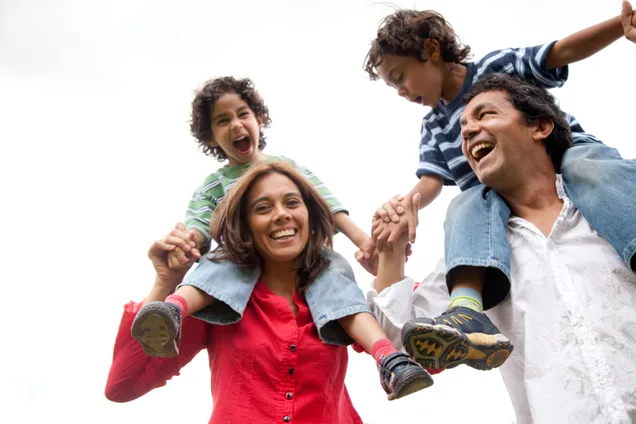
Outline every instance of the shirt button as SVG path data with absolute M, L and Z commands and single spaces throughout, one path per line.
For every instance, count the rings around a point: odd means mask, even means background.
M 296 346 L 295 344 L 291 344 L 289 347 L 290 351 L 295 352 L 296 350 Z
M 295 370 L 293 367 L 288 369 L 288 373 L 291 375 L 294 374 Z
M 286 399 L 291 400 L 293 398 L 293 394 L 291 392 L 287 392 L 286 395 Z
M 291 421 L 291 417 L 289 416 L 284 416 L 283 421 L 285 422 L 289 422 Z

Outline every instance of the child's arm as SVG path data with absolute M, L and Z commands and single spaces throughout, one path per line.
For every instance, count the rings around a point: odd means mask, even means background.
M 347 213 L 343 212 L 338 212 L 333 215 L 334 224 L 337 229 L 341 232 L 358 247 L 360 254 L 356 254 L 356 258 L 360 264 L 368 272 L 374 276 L 376 273 L 377 252 L 371 238 L 351 220 Z
M 335 227 L 347 237 L 353 243 L 360 249 L 364 251 L 363 247 L 367 248 L 366 243 L 370 242 L 370 237 L 359 227 L 352 220 L 346 212 L 338 212 L 333 215 L 333 218 Z
M 632 12 L 631 5 L 627 2 L 623 2 L 623 11 L 621 15 L 577 32 L 556 42 L 552 47 L 547 57 L 546 65 L 548 69 L 555 69 L 588 58 L 611 44 L 624 35 L 629 38 L 627 32 L 625 32 L 622 22 L 623 17 Z

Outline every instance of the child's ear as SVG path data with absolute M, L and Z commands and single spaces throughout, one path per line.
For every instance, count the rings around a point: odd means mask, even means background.
M 533 139 L 536 141 L 544 142 L 543 141 L 548 138 L 554 129 L 554 122 L 549 119 L 542 119 L 534 124 Z
M 257 117 L 257 121 L 259 126 L 259 130 L 262 130 L 263 128 L 263 121 L 262 117 L 258 116 L 260 117 Z
M 424 41 L 422 56 L 422 60 L 430 60 L 434 62 L 439 61 L 441 54 L 441 50 L 438 40 L 429 38 Z
M 214 140 L 214 137 L 211 137 L 211 138 L 207 143 L 208 146 L 213 147 L 219 147 L 218 143 Z

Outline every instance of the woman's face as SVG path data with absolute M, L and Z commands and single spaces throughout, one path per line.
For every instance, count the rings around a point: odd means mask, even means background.
M 256 249 L 265 261 L 279 262 L 287 262 L 294 261 L 301 253 L 307 244 L 309 233 L 308 211 L 298 188 L 292 180 L 280 173 L 271 173 L 258 179 L 253 185 L 247 195 L 246 210 L 247 221 Z

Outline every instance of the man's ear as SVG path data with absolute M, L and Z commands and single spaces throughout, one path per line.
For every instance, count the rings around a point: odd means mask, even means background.
M 555 125 L 553 121 L 549 119 L 541 119 L 534 124 L 533 140 L 542 142 L 549 137 L 553 130 Z

